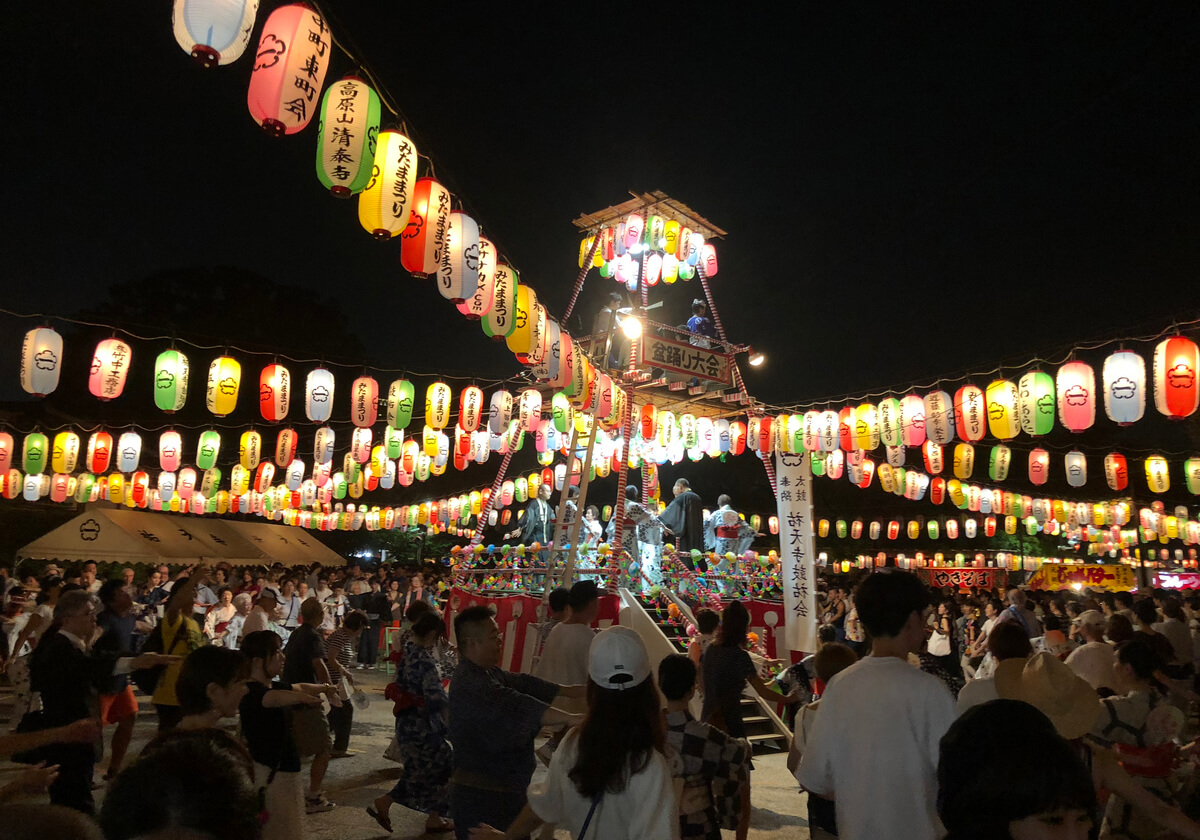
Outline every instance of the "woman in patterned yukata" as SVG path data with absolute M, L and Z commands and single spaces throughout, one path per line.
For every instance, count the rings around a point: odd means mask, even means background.
M 443 817 L 449 813 L 448 788 L 452 767 L 452 749 L 448 739 L 448 700 L 433 653 L 438 640 L 444 633 L 443 619 L 434 612 L 426 612 L 413 623 L 411 639 L 405 643 L 402 659 L 397 663 L 396 681 L 389 686 L 385 695 L 394 702 L 395 735 L 405 769 L 392 791 L 376 800 L 366 811 L 385 831 L 392 832 L 389 810 L 394 803 L 427 814 L 426 833 L 445 833 L 453 830 L 453 825 Z

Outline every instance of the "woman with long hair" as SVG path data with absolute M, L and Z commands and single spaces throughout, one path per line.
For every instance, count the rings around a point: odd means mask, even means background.
M 772 703 L 789 703 L 798 698 L 772 690 L 761 677 L 748 652 L 749 613 L 741 602 L 733 601 L 724 609 L 716 636 L 704 652 L 701 662 L 704 689 L 702 720 L 736 738 L 746 738 L 746 733 L 742 717 L 741 699 L 748 684 L 752 686 L 760 696 Z M 750 776 L 747 768 L 740 788 L 741 810 L 736 831 L 736 840 L 745 840 L 748 834 L 751 803 L 750 796 Z
M 645 646 L 634 630 L 616 625 L 597 634 L 589 650 L 588 710 L 583 723 L 570 731 L 554 754 L 545 781 L 529 785 L 527 805 L 504 833 L 486 825 L 471 829 L 471 840 L 524 837 L 544 821 L 569 830 L 574 840 L 621 840 L 625 838 L 677 838 L 679 834 L 671 772 L 663 752 L 665 734 L 659 695 L 653 679 Z
M 427 814 L 426 833 L 450 832 L 454 826 L 444 818 L 449 812 L 448 789 L 452 767 L 453 751 L 448 740 L 448 700 L 433 652 L 438 639 L 444 634 L 445 626 L 442 617 L 426 605 L 410 628 L 410 634 L 397 660 L 395 681 L 388 688 L 386 696 L 394 701 L 395 737 L 405 771 L 391 791 L 375 800 L 366 812 L 387 831 L 392 832 L 389 810 L 394 802 Z

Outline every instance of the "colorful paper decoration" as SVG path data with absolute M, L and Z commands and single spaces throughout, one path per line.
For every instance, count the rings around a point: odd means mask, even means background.
M 1145 469 L 1148 486 L 1152 493 L 1161 494 L 1167 492 L 1170 488 L 1169 468 L 1167 460 L 1162 455 L 1153 455 L 1146 458 L 1145 463 Z
M 89 379 L 89 389 L 92 394 L 102 400 L 111 400 L 120 396 L 123 391 L 131 358 L 131 350 L 128 344 L 116 338 L 110 338 L 99 341 L 94 354 Z
M 974 442 L 982 439 L 987 430 L 987 419 L 986 402 L 984 392 L 975 385 L 967 384 L 958 389 L 954 397 L 955 419 L 958 436 L 965 441 Z
M 240 387 L 241 364 L 230 356 L 220 356 L 213 360 L 209 369 L 206 392 L 206 403 L 208 410 L 218 417 L 226 416 L 235 410 Z
M 1091 366 L 1084 362 L 1072 361 L 1061 366 L 1057 372 L 1056 383 L 1059 419 L 1063 426 L 1070 431 L 1078 433 L 1090 428 L 1094 424 L 1096 405 L 1094 372 Z
M 425 424 L 435 430 L 441 430 L 449 424 L 452 396 L 450 387 L 443 382 L 434 382 L 427 389 L 425 408 Z M 436 450 L 428 454 L 436 454 Z M 426 451 L 430 449 L 427 444 Z
M 975 452 L 973 444 L 967 443 L 960 443 L 955 446 L 953 458 L 953 470 L 956 478 L 963 480 L 969 479 L 973 473 Z
M 458 310 L 470 320 L 479 320 L 489 312 L 493 304 L 495 292 L 496 252 L 494 244 L 481 235 L 478 239 L 478 255 L 477 284 L 475 292 L 470 296 L 457 304 Z
M 1105 410 L 1109 419 L 1123 426 L 1131 424 L 1141 419 L 1144 413 L 1146 393 L 1146 366 L 1140 354 L 1122 350 L 1111 354 L 1105 360 L 1102 371 Z
M 261 372 L 259 392 L 260 412 L 263 418 L 270 422 L 278 422 L 286 419 L 290 406 L 291 384 L 290 371 L 281 364 L 276 363 L 265 366 Z
M 88 472 L 96 474 L 107 472 L 110 465 L 113 448 L 113 439 L 111 434 L 105 431 L 97 431 L 90 435 L 86 455 L 86 465 Z M 0 472 L 7 470 L 7 465 L 0 461 Z M 11 451 L 11 439 L 9 439 L 8 450 Z M 0 451 L 3 451 L 2 441 L 0 443 Z
M 475 220 L 460 211 L 449 212 L 443 243 L 438 254 L 440 258 L 437 267 L 437 287 L 442 296 L 457 304 L 463 303 L 477 291 L 480 259 L 479 227 Z
M 1200 350 L 1194 342 L 1181 336 L 1174 336 L 1161 341 L 1155 348 L 1153 365 L 1154 375 L 1155 405 L 1160 413 L 1172 419 L 1181 419 L 1194 413 L 1200 403 L 1200 385 L 1197 381 L 1197 372 L 1200 368 Z
M 371 179 L 361 193 L 358 202 L 358 215 L 361 226 L 377 239 L 385 241 L 406 231 L 412 209 L 417 170 L 417 150 L 412 141 L 403 134 L 393 131 L 382 131 L 378 136 Z
M 41 397 L 51 393 L 57 388 L 59 381 L 63 348 L 62 336 L 50 327 L 30 329 L 24 337 L 21 354 L 21 386 L 26 392 Z
M 404 268 L 417 278 L 423 278 L 437 272 L 446 240 L 451 204 L 449 191 L 433 178 L 425 177 L 417 180 L 414 188 L 412 209 L 402 239 L 401 261 Z
M 361 428 L 373 426 L 377 419 L 377 411 L 379 390 L 377 381 L 372 377 L 364 375 L 354 380 L 351 387 L 351 420 L 354 426 Z
M 1049 454 L 1045 449 L 1039 448 L 1034 448 L 1029 455 L 1028 466 L 1029 478 L 1030 482 L 1039 486 L 1045 484 L 1048 479 L 1049 473 Z
M 900 402 L 900 420 L 903 445 L 911 447 L 920 447 L 927 438 L 925 404 L 921 397 L 915 394 L 908 394 Z
M 140 461 L 142 438 L 138 433 L 130 431 L 122 434 L 118 439 L 117 452 L 117 468 L 120 473 L 131 473 L 137 470 Z
M 944 447 L 954 440 L 954 409 L 949 393 L 939 390 L 927 394 L 924 398 L 924 409 L 925 429 L 928 439 Z
M 988 426 L 992 435 L 1001 440 L 1007 440 L 1016 436 L 1020 430 L 1020 420 L 1018 412 L 1019 394 L 1017 385 L 1010 380 L 996 379 L 989 384 L 986 391 Z
M 503 262 L 497 264 L 495 273 L 493 303 L 491 310 L 481 319 L 482 331 L 488 336 L 498 341 L 507 339 L 516 329 L 517 321 L 517 299 L 519 280 L 517 272 Z M 583 354 L 576 354 L 578 359 L 582 359 Z
M 327 89 L 322 99 L 316 155 L 316 167 L 318 178 L 322 184 L 334 197 L 347 198 L 362 191 L 372 178 L 378 139 L 381 109 L 379 97 L 367 83 L 353 76 L 348 76 Z
M 321 91 L 333 48 L 330 31 L 322 17 L 313 9 L 303 4 L 293 4 L 277 8 L 267 19 L 256 51 L 247 100 L 248 107 L 252 117 L 267 133 L 277 136 L 296 133 L 305 128 L 317 110 Z
M 178 45 L 205 68 L 233 63 L 245 52 L 253 31 L 259 0 L 175 0 L 173 8 L 173 29 Z
M 1065 455 L 1065 467 L 1068 484 L 1073 487 L 1081 487 L 1085 485 L 1087 480 L 1087 465 L 1085 455 L 1078 450 L 1072 450 Z
M 239 445 L 239 462 L 246 470 L 255 470 L 261 462 L 262 444 L 261 434 L 253 430 L 248 430 L 241 435 Z
M 1018 384 L 1018 406 L 1021 428 L 1026 434 L 1036 437 L 1048 434 L 1053 428 L 1055 413 L 1055 397 L 1054 380 L 1048 373 L 1038 370 L 1028 372 L 1021 377 Z
M 333 375 L 329 370 L 322 368 L 316 368 L 308 373 L 306 378 L 305 399 L 305 406 L 306 416 L 312 423 L 323 423 L 329 420 L 332 415 L 335 380 Z
M 989 458 L 989 477 L 995 481 L 1003 481 L 1007 479 L 1011 463 L 1011 451 L 1007 446 L 1000 444 L 992 448 Z

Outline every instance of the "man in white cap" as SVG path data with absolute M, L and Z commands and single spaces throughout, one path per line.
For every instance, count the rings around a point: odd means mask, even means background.
M 1106 620 L 1101 612 L 1094 610 L 1087 610 L 1080 614 L 1074 622 L 1085 643 L 1072 652 L 1066 659 L 1066 665 L 1095 689 L 1112 689 L 1114 665 L 1116 660 L 1113 647 L 1104 640 Z
M 275 620 L 279 597 L 278 591 L 272 587 L 266 586 L 260 591 L 254 607 L 244 620 L 241 636 L 242 639 L 254 632 L 269 629 L 278 632 L 275 626 Z

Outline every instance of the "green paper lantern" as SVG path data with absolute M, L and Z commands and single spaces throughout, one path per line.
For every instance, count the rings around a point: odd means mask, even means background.
M 159 354 L 156 359 L 154 381 L 154 397 L 157 408 L 167 413 L 173 413 L 182 409 L 186 400 L 189 377 L 189 363 L 186 355 L 174 349 L 170 349 Z
M 197 449 L 196 464 L 199 469 L 208 470 L 214 467 L 220 452 L 221 440 L 219 433 L 214 430 L 207 430 L 200 435 Z
M 28 475 L 38 475 L 44 473 L 48 455 L 49 445 L 47 436 L 38 432 L 27 434 L 23 443 L 23 470 Z
M 989 476 L 991 480 L 998 481 L 1003 481 L 1007 479 L 1010 465 L 1011 465 L 1011 450 L 1005 445 L 997 445 L 991 449 L 989 460 Z
M 388 459 L 397 459 L 401 457 L 403 441 L 403 432 L 388 424 L 385 428 L 383 445 Z
M 415 398 L 415 387 L 411 381 L 404 379 L 400 379 L 392 382 L 389 388 L 387 407 L 387 417 L 388 425 L 392 428 L 400 430 L 406 429 L 411 422 Z
M 374 90 L 362 80 L 349 76 L 327 88 L 321 102 L 316 155 L 316 167 L 318 179 L 335 197 L 347 198 L 362 191 L 372 178 L 381 114 L 380 99 Z
M 1018 410 L 1022 432 L 1034 436 L 1046 435 L 1053 429 L 1055 417 L 1055 397 L 1056 393 L 1054 380 L 1050 374 L 1040 371 L 1030 371 L 1020 378 L 1018 388 Z

